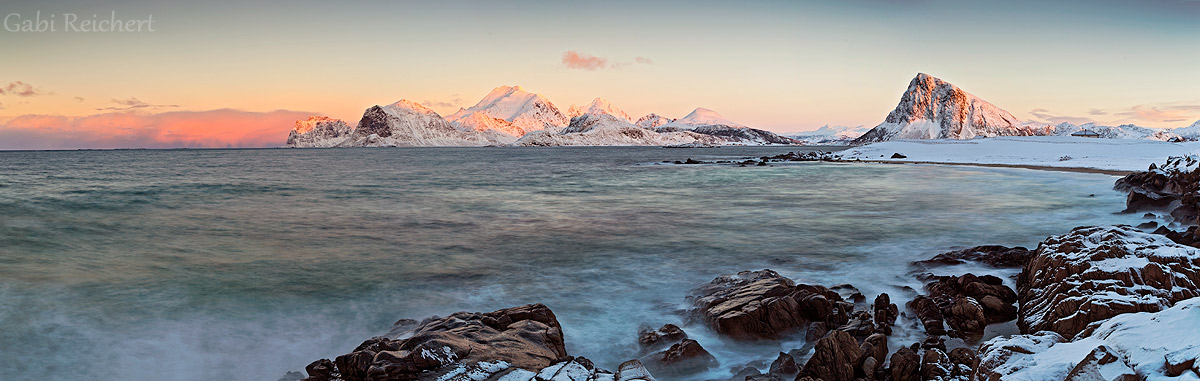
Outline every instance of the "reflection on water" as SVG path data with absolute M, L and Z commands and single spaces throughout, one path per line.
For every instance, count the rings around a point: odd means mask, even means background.
M 274 379 L 319 358 L 345 353 L 367 337 L 385 332 L 396 319 L 445 315 L 459 310 L 484 311 L 537 301 L 551 306 L 564 326 L 569 353 L 588 357 L 610 369 L 636 354 L 635 330 L 642 324 L 681 323 L 687 291 L 721 274 L 769 267 L 799 281 L 827 285 L 851 282 L 869 296 L 890 291 L 900 303 L 912 295 L 901 287 L 919 287 L 904 265 L 946 250 L 981 244 L 1034 245 L 1046 236 L 1087 224 L 1136 222 L 1136 216 L 1111 214 L 1123 208 L 1123 198 L 1111 190 L 1111 176 L 994 168 L 803 163 L 758 167 L 657 165 L 661 160 L 784 153 L 795 148 L 703 149 L 617 148 L 480 148 L 0 152 L 0 348 L 0 373 L 19 379 L 72 378 Z M 683 328 L 719 358 L 723 368 L 707 376 L 727 376 L 728 369 L 799 346 L 800 342 L 741 344 L 721 341 L 697 325 Z

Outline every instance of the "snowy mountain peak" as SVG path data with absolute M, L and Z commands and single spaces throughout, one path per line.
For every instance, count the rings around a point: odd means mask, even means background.
M 334 144 L 337 139 L 341 139 L 350 134 L 353 129 L 343 121 L 325 116 L 312 116 L 304 120 L 297 120 L 289 135 L 285 145 L 289 147 L 304 147 L 327 146 Z
M 701 107 L 694 110 L 686 116 L 677 120 L 673 124 L 681 124 L 694 126 L 709 125 L 720 125 L 734 127 L 746 127 L 743 125 L 732 121 L 726 118 L 715 111 Z
M 1035 131 L 1029 126 L 1024 125 L 1013 115 L 943 80 L 924 73 L 918 73 L 912 80 L 897 106 L 882 123 L 854 141 L 855 145 L 894 139 L 969 139 L 977 137 L 1012 136 L 1034 135 Z
M 625 120 L 632 123 L 632 118 L 623 111 L 615 107 L 608 101 L 602 98 L 597 97 L 590 103 L 586 109 L 581 110 L 581 114 L 605 114 L 614 116 Z
M 450 115 L 447 119 L 459 129 L 482 131 L 495 128 L 499 132 L 517 137 L 521 136 L 530 131 L 543 130 L 559 131 L 570 122 L 547 98 L 539 94 L 527 92 L 519 86 L 501 86 L 494 89 L 475 105 Z M 508 123 L 490 123 L 482 125 L 475 122 L 484 120 L 493 121 L 497 119 L 502 120 Z
M 670 123 L 675 121 L 675 119 L 668 118 L 654 113 L 651 113 L 638 119 L 635 124 L 639 127 L 644 128 L 652 129 L 662 125 Z
M 304 120 L 297 120 L 292 130 L 298 134 L 305 134 L 311 131 L 320 124 L 327 123 L 332 123 L 341 122 L 339 120 L 325 116 L 311 116 Z
M 415 102 L 410 101 L 405 99 L 402 99 L 389 105 L 385 106 L 392 109 L 401 110 L 409 110 L 418 112 L 423 113 L 433 113 L 434 111 L 426 107 Z

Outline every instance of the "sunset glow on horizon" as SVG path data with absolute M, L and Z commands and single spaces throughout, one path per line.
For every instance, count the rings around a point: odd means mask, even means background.
M 1200 2 L 1179 0 L 961 3 L 945 1 L 871 1 L 845 2 L 775 1 L 731 2 L 703 1 L 637 2 L 405 2 L 333 4 L 314 2 L 292 5 L 229 2 L 164 4 L 148 1 L 38 3 L 24 0 L 1 8 L 6 23 L 0 35 L 0 149 L 215 147 L 269 147 L 282 145 L 295 120 L 322 114 L 355 124 L 366 108 L 408 98 L 445 116 L 472 105 L 498 85 L 516 85 L 549 98 L 561 111 L 602 96 L 635 118 L 652 112 L 678 119 L 697 107 L 710 108 L 739 123 L 776 132 L 807 131 L 824 125 L 873 126 L 881 122 L 918 71 L 937 76 L 1028 121 L 1121 124 L 1159 128 L 1184 127 L 1200 119 Z M 152 17 L 154 31 L 63 31 L 64 14 L 106 25 L 142 25 Z M 40 20 L 57 20 L 56 31 L 23 31 Z

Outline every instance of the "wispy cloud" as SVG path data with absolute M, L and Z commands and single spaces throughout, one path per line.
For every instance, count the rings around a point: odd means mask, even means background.
M 617 69 L 636 64 L 648 65 L 655 63 L 649 58 L 637 56 L 633 61 L 621 62 L 613 61 L 607 58 L 592 55 L 571 50 L 563 53 L 562 62 L 565 66 L 571 69 L 575 69 L 592 71 L 609 68 Z
M 30 84 L 20 81 L 13 81 L 4 86 L 0 86 L 0 95 L 14 95 L 24 97 L 29 97 L 44 94 L 41 90 L 35 88 Z
M 594 71 L 595 70 L 602 69 L 608 66 L 608 60 L 604 58 L 599 57 L 574 51 L 567 51 L 563 53 L 562 61 L 568 68 Z
M 1200 117 L 1200 104 L 1163 104 L 1153 105 L 1145 104 L 1131 107 L 1129 110 L 1116 113 L 1129 119 L 1153 122 L 1169 122 L 1183 120 L 1190 120 Z
M 1093 119 L 1085 117 L 1081 117 L 1062 115 L 1057 114 L 1043 108 L 1036 108 L 1028 112 L 1043 122 L 1054 124 L 1064 123 L 1081 124 L 1095 122 Z
M 111 102 L 121 106 L 104 107 L 95 109 L 101 111 L 123 111 L 137 109 L 149 109 L 172 108 L 177 108 L 181 106 L 177 105 L 165 104 L 161 105 L 149 104 L 140 100 L 135 97 L 131 97 L 126 99 L 111 99 Z M 76 97 L 79 101 L 83 98 Z
M 77 102 L 83 102 L 85 99 L 82 97 L 77 96 L 73 99 Z
M 20 115 L 0 124 L 0 149 L 66 149 L 89 148 L 164 148 L 187 147 L 197 148 L 252 147 L 268 147 L 281 146 L 295 121 L 307 118 L 312 113 L 282 110 L 267 112 L 251 112 L 227 109 L 204 111 L 179 111 L 151 114 L 136 113 L 131 111 L 104 113 L 80 117 L 70 117 L 51 115 Z

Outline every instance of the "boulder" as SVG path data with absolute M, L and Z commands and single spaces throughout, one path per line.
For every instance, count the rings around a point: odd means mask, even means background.
M 924 267 L 955 265 L 970 262 L 980 263 L 999 268 L 1018 268 L 1023 266 L 1033 253 L 1025 247 L 1009 247 L 994 245 L 984 245 L 940 254 L 928 260 L 919 261 L 913 263 Z
M 1015 291 L 1004 285 L 1002 279 L 989 275 L 978 276 L 969 273 L 961 276 L 928 276 L 924 279 L 933 280 L 925 286 L 929 296 L 920 296 L 910 305 L 925 325 L 927 332 L 932 335 L 942 335 L 937 319 L 941 317 L 952 329 L 950 336 L 965 338 L 976 338 L 982 335 L 984 328 L 989 324 L 1011 320 L 1017 318 L 1017 307 L 1013 304 L 1018 300 Z
M 920 373 L 921 357 L 911 349 L 907 347 L 902 347 L 891 356 L 890 361 L 889 374 L 892 381 L 920 381 L 921 377 Z
M 541 369 L 567 358 L 561 327 L 552 311 L 544 305 L 533 304 L 484 313 L 459 312 L 448 317 L 426 319 L 408 339 L 396 340 L 380 337 L 367 340 L 350 353 L 338 357 L 332 362 L 343 380 L 383 379 L 418 379 L 424 372 L 437 370 L 452 364 L 503 363 L 506 368 Z M 310 364 L 309 377 L 325 374 L 328 367 L 327 359 Z
M 800 330 L 813 322 L 825 322 L 827 327 L 840 327 L 849 321 L 848 313 L 853 310 L 853 304 L 845 301 L 837 293 L 822 286 L 798 284 L 770 270 L 744 271 L 737 274 L 718 277 L 708 284 L 694 291 L 692 298 L 696 314 L 706 321 L 718 334 L 736 339 L 746 340 L 763 339 L 777 339 Z
M 787 353 L 780 352 L 776 360 L 771 363 L 768 374 L 778 376 L 782 378 L 794 378 L 799 372 L 799 368 L 793 357 Z
M 930 349 L 925 351 L 921 361 L 921 365 L 920 372 L 922 380 L 945 380 L 951 378 L 953 365 L 947 355 L 942 351 L 938 349 Z
M 935 335 L 942 335 L 946 334 L 943 315 L 939 306 L 933 299 L 923 295 L 919 295 L 907 304 L 909 309 L 913 310 L 919 320 L 928 334 Z
M 647 327 L 642 327 L 638 333 L 638 342 L 643 351 L 655 351 L 674 344 L 688 338 L 687 334 L 679 327 L 673 324 L 666 324 L 657 330 Z
M 1167 215 L 1178 222 L 1189 225 L 1195 225 L 1200 214 L 1200 171 L 1195 170 L 1200 163 L 1200 158 L 1193 156 L 1171 157 L 1161 166 L 1152 165 L 1147 171 L 1132 173 L 1116 181 L 1113 188 L 1121 191 L 1128 192 L 1126 213 L 1148 211 L 1168 211 Z
M 668 376 L 677 377 L 701 372 L 714 367 L 718 365 L 716 358 L 704 349 L 696 340 L 685 339 L 665 350 L 648 356 L 642 359 L 643 364 L 653 373 Z
M 615 375 L 615 381 L 655 381 L 655 378 L 651 374 L 639 360 L 630 360 L 619 365 L 617 373 Z
M 882 293 L 874 300 L 873 307 L 875 319 L 875 324 L 878 331 L 886 335 L 890 335 L 892 330 L 891 328 L 894 324 L 899 314 L 898 308 L 896 304 L 890 302 L 890 296 L 886 293 Z
M 859 367 L 856 361 L 861 360 L 861 351 L 856 340 L 847 333 L 840 331 L 833 331 L 832 333 L 818 341 L 815 347 L 815 352 L 801 370 L 799 376 L 806 376 L 821 379 L 827 381 L 850 381 L 855 379 L 856 371 Z
M 1093 323 L 1126 313 L 1159 311 L 1174 305 L 1178 301 L 1200 296 L 1200 251 L 1195 248 L 1178 244 L 1164 236 L 1146 233 L 1125 225 L 1076 228 L 1068 234 L 1050 237 L 1040 244 L 1034 256 L 1019 275 L 1018 287 L 1020 314 L 1018 325 L 1024 334 L 1048 329 L 1071 339 Z

